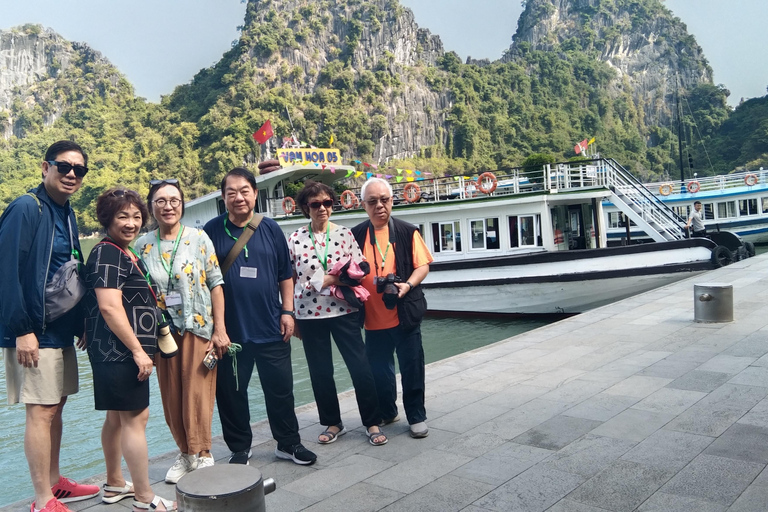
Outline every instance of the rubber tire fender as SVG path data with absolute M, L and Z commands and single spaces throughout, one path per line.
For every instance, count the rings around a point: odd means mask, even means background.
M 750 242 L 745 242 L 743 245 L 749 257 L 754 257 L 756 253 L 755 247 L 754 243 Z
M 717 269 L 718 268 L 725 266 L 733 262 L 733 254 L 726 246 L 718 245 L 712 250 L 711 261 Z

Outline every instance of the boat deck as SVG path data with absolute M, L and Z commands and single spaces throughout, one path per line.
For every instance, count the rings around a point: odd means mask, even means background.
M 582 314 L 428 366 L 427 407 L 430 436 L 423 440 L 410 439 L 404 419 L 384 429 L 391 439 L 388 445 L 374 448 L 365 440 L 352 393 L 342 394 L 342 410 L 349 433 L 333 444 L 321 446 L 312 442 L 321 430 L 314 405 L 297 410 L 304 440 L 319 455 L 318 464 L 306 468 L 275 459 L 267 423 L 256 423 L 252 464 L 277 482 L 277 490 L 265 498 L 269 511 L 317 510 L 556 511 L 765 511 L 768 494 L 768 255 L 762 255 Z M 693 284 L 712 282 L 733 283 L 735 322 L 722 324 L 693 323 Z M 161 481 L 175 454 L 152 459 L 149 472 L 159 495 L 173 497 L 174 489 Z M 72 504 L 72 510 L 100 511 L 129 509 L 130 499 L 109 508 L 93 500 Z M 212 450 L 219 461 L 229 454 L 218 438 Z M 0 509 L 4 512 L 29 511 L 28 501 Z M 26 471 L 26 463 L 19 461 L 19 471 Z

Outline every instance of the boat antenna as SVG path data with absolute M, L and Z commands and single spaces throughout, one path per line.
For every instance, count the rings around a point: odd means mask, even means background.
M 287 107 L 286 105 L 285 109 L 288 120 L 291 127 L 291 133 L 292 143 L 296 146 L 294 147 L 299 147 L 299 141 L 296 135 L 294 126 L 289 112 Z
M 678 137 L 678 148 L 680 172 L 680 178 L 681 194 L 684 190 L 684 172 L 682 148 L 682 122 L 679 87 L 679 76 L 677 72 L 675 74 L 675 83 L 676 87 L 675 92 L 676 102 Z

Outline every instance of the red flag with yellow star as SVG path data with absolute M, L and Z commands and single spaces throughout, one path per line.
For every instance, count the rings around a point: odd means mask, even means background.
M 270 138 L 274 135 L 270 120 L 268 120 L 253 134 L 253 138 L 260 144 L 263 144 Z

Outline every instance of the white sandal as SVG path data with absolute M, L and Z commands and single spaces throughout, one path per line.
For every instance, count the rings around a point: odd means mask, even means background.
M 134 499 L 132 504 L 134 509 L 143 510 L 156 510 L 161 503 L 167 511 L 176 511 L 177 509 L 176 505 L 173 501 L 165 499 L 155 495 L 151 503 L 146 503 L 140 502 Z
M 121 487 L 115 486 L 110 486 L 105 483 L 102 487 L 105 494 L 106 492 L 117 493 L 113 496 L 102 495 L 102 502 L 108 504 L 113 504 L 118 502 L 125 498 L 134 497 L 135 495 L 132 482 L 126 481 L 125 486 Z

